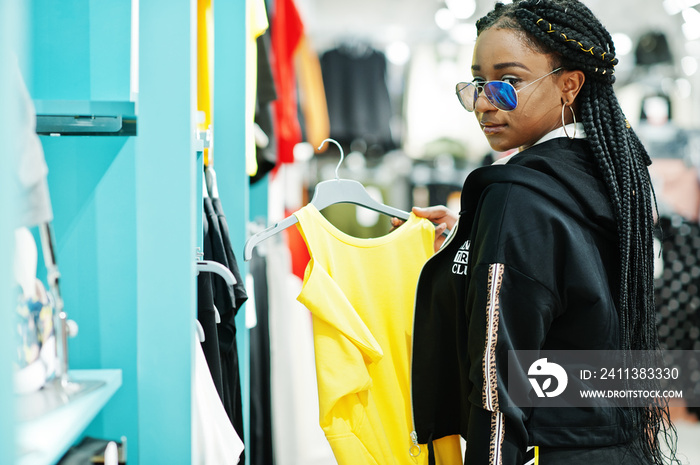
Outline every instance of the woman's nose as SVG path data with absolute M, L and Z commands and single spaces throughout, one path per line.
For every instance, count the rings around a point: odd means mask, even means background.
M 492 110 L 496 110 L 496 108 L 488 99 L 484 94 L 483 90 L 478 92 L 476 100 L 474 105 L 475 111 L 481 113 Z

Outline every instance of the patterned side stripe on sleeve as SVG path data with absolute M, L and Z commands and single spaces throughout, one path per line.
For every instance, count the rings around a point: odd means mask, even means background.
M 502 445 L 505 432 L 505 426 L 504 415 L 498 411 L 491 414 L 491 432 L 489 448 L 489 464 L 496 465 L 502 465 L 503 461 L 502 456 Z
M 488 284 L 487 288 L 488 296 L 486 322 L 485 348 L 484 352 L 483 369 L 483 375 L 484 383 L 482 391 L 482 400 L 484 408 L 492 412 L 497 411 L 499 406 L 497 387 L 497 380 L 495 354 L 498 337 L 499 316 L 499 296 L 502 280 L 504 265 L 496 263 L 489 266 Z

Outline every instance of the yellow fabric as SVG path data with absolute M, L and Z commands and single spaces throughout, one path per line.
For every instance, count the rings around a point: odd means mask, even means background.
M 312 48 L 308 38 L 304 35 L 299 44 L 296 55 L 298 72 L 299 90 L 299 101 L 304 118 L 306 137 L 307 141 L 317 148 L 330 136 L 330 126 L 328 110 L 319 58 L 317 53 Z
M 254 122 L 256 102 L 257 82 L 257 38 L 264 34 L 269 27 L 266 10 L 265 0 L 247 0 L 246 48 L 246 75 L 245 130 L 246 138 L 245 143 L 246 171 L 249 176 L 254 176 L 257 172 L 258 167 L 257 165 L 254 130 Z
M 204 131 L 208 129 L 211 123 L 212 112 L 211 91 L 212 82 L 211 81 L 211 49 L 213 28 L 211 27 L 213 20 L 211 13 L 211 0 L 198 0 L 197 7 L 197 107 L 199 111 L 204 113 L 204 117 L 203 121 L 198 123 L 198 129 Z M 206 147 L 204 150 L 204 162 L 205 166 L 209 166 L 209 151 Z
M 299 221 L 298 226 L 307 245 L 311 259 L 306 269 L 303 287 L 298 299 L 312 313 L 319 400 L 320 422 L 339 465 L 375 464 L 380 465 L 417 464 L 428 465 L 427 447 L 423 446 L 417 457 L 411 457 L 412 443 L 410 434 L 413 428 L 410 392 L 410 368 L 415 290 L 420 269 L 433 252 L 434 226 L 427 220 L 412 215 L 402 227 L 382 237 L 367 239 L 355 238 L 340 231 L 327 221 L 314 205 L 309 204 L 295 213 Z M 440 464 L 462 464 L 459 437 L 453 436 L 435 442 Z

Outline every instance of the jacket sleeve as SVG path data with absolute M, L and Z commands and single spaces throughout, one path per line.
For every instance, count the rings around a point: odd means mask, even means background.
M 466 464 L 522 465 L 528 443 L 526 423 L 530 413 L 529 409 L 513 406 L 508 391 L 508 352 L 514 350 L 537 350 L 542 347 L 549 328 L 560 307 L 556 296 L 537 276 L 540 269 L 552 274 L 554 266 L 540 250 L 550 250 L 554 245 L 547 229 L 548 222 L 540 218 L 517 218 L 529 213 L 520 208 L 515 212 L 506 206 L 513 193 L 511 187 L 504 187 L 486 197 L 474 224 L 469 283 L 466 292 L 466 317 L 468 324 L 468 352 L 466 360 L 472 390 L 469 394 L 470 410 L 467 438 Z M 516 367 L 514 376 L 527 378 L 526 367 Z M 524 199 L 520 198 L 514 203 L 521 204 Z

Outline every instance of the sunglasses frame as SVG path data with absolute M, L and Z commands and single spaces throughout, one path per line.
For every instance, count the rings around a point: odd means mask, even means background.
M 522 87 L 517 89 L 509 82 L 499 80 L 476 83 L 474 81 L 470 82 L 459 82 L 456 86 L 456 94 L 461 104 L 467 111 L 471 112 L 475 111 L 476 103 L 480 95 L 484 95 L 489 103 L 497 109 L 501 111 L 508 112 L 514 111 L 517 107 L 519 102 L 518 93 L 522 90 L 532 85 L 550 75 L 563 69 L 563 67 L 559 67 L 536 79 Z M 488 93 L 484 93 L 485 88 L 493 83 L 499 83 L 511 88 L 515 97 L 515 106 L 511 109 L 507 109 L 499 108 L 489 95 Z M 471 110 L 466 104 L 462 97 L 462 92 L 471 86 L 476 90 L 474 91 L 475 97 L 473 101 Z

